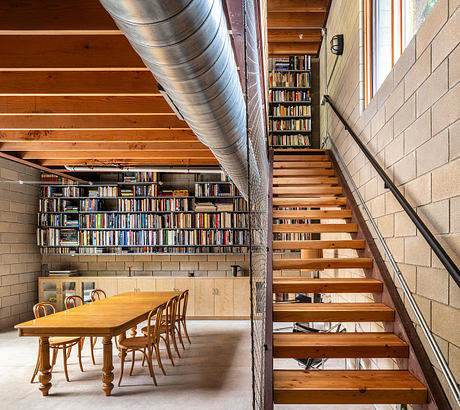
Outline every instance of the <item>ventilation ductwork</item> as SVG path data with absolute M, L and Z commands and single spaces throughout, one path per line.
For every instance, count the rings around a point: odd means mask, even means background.
M 223 168 L 246 198 L 248 193 L 248 172 L 246 126 L 246 109 L 221 0 L 99 0 L 105 9 L 109 12 L 117 25 L 161 85 L 200 141 L 209 147 Z M 257 170 L 251 145 L 250 148 L 251 173 Z

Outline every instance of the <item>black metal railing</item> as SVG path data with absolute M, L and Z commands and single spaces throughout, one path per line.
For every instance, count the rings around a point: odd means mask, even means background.
M 390 178 L 369 151 L 336 108 L 328 95 L 323 95 L 323 102 L 327 102 L 337 116 L 359 147 L 379 175 L 383 179 L 386 188 L 390 190 L 411 220 L 415 225 L 448 272 L 460 288 L 460 271 L 458 267 L 450 257 L 439 242 L 432 233 Z

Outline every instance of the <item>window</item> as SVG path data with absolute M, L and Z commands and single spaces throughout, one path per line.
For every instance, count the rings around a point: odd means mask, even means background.
M 366 17 L 364 22 L 366 50 L 366 101 L 370 100 L 379 88 L 406 47 L 437 1 L 438 0 L 364 0 Z

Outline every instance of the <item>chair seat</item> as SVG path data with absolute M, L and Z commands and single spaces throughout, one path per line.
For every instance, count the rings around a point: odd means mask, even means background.
M 49 343 L 51 347 L 59 345 L 69 344 L 78 342 L 80 339 L 80 337 L 50 337 L 49 339 Z
M 163 325 L 160 325 L 159 332 L 162 333 L 166 333 L 167 328 L 165 324 L 161 324 Z M 141 331 L 145 336 L 147 333 L 147 326 L 141 329 Z
M 120 347 L 123 348 L 129 348 L 127 349 L 134 348 L 139 348 L 146 347 L 147 345 L 147 338 L 146 336 L 143 336 L 139 337 L 132 337 L 121 340 L 118 341 Z

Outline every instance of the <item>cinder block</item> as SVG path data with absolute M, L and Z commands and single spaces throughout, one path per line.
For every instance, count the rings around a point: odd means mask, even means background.
M 459 310 L 449 306 L 433 301 L 432 304 L 432 328 L 433 332 L 451 343 L 455 345 L 460 346 L 460 328 L 458 325 Z
M 395 235 L 396 237 L 405 236 L 416 236 L 416 228 L 414 224 L 404 210 L 394 214 Z
M 394 164 L 394 179 L 397 184 L 403 184 L 415 179 L 416 175 L 416 158 L 415 154 L 410 154 L 406 156 L 398 162 Z
M 404 153 L 404 134 L 401 134 L 397 137 L 386 146 L 384 155 L 385 159 L 385 167 L 388 167 L 398 161 L 403 157 Z
M 209 262 L 199 262 L 199 269 L 203 271 L 215 271 L 218 269 L 217 262 L 213 261 Z
M 430 174 L 426 174 L 408 183 L 404 186 L 405 196 L 408 201 L 414 206 L 420 206 L 431 202 L 432 183 L 432 179 Z
M 459 174 L 460 176 L 460 159 L 455 160 L 442 167 L 437 169 L 432 172 L 432 202 L 448 198 L 452 198 L 456 196 L 460 195 L 460 185 L 458 179 Z
M 432 46 L 432 68 L 435 69 L 458 45 L 458 40 L 460 37 L 460 13 L 457 12 L 450 18 L 442 29 L 433 41 Z
M 423 237 L 413 236 L 415 237 L 405 237 L 405 263 L 415 265 L 421 266 L 430 267 L 431 263 L 431 255 L 429 246 Z
M 395 113 L 394 118 L 394 135 L 398 135 L 402 132 L 411 124 L 415 121 L 416 117 L 416 111 L 415 96 L 410 97 L 402 107 Z
M 421 55 L 428 45 L 430 44 L 441 28 L 444 25 L 448 18 L 448 0 L 439 0 L 433 8 L 428 15 L 426 19 L 420 27 L 416 34 L 416 48 L 417 58 Z
M 448 62 L 446 59 L 417 90 L 416 94 L 417 98 L 417 117 L 418 117 L 434 104 L 438 100 L 440 99 L 442 95 L 446 93 L 448 89 Z
M 453 87 L 457 84 L 460 79 L 460 47 L 457 46 L 454 51 L 450 54 L 449 59 L 449 88 Z
M 446 270 L 417 266 L 417 293 L 427 298 L 441 303 L 448 304 L 449 290 L 449 275 Z
M 199 270 L 198 269 L 199 262 L 191 262 L 187 261 L 189 262 L 180 262 L 180 270 L 187 271 Z
M 460 114 L 458 101 L 460 101 L 460 84 L 457 85 L 451 89 L 438 101 L 433 105 L 432 110 L 432 131 L 433 135 L 438 133 L 445 128 L 449 126 L 458 120 Z
M 397 84 L 404 78 L 409 70 L 415 62 L 416 55 L 415 50 L 415 36 L 409 43 L 400 57 L 396 63 L 393 70 L 394 83 Z
M 161 270 L 162 268 L 162 262 L 160 261 L 151 262 L 153 261 L 149 262 L 144 262 L 143 264 L 144 270 L 151 270 L 149 271 Z
M 444 200 L 442 201 L 436 202 L 426 205 L 417 209 L 418 212 L 427 223 L 433 229 L 433 233 L 437 233 L 440 234 L 445 233 L 449 233 L 449 200 Z M 453 224 L 456 219 L 451 219 Z
M 388 121 L 398 110 L 402 106 L 404 102 L 404 83 L 400 83 L 396 88 L 394 88 L 392 92 L 388 98 L 385 103 L 385 120 Z
M 180 269 L 179 262 L 162 262 L 162 270 L 168 271 L 172 271 L 176 270 L 177 271 Z

